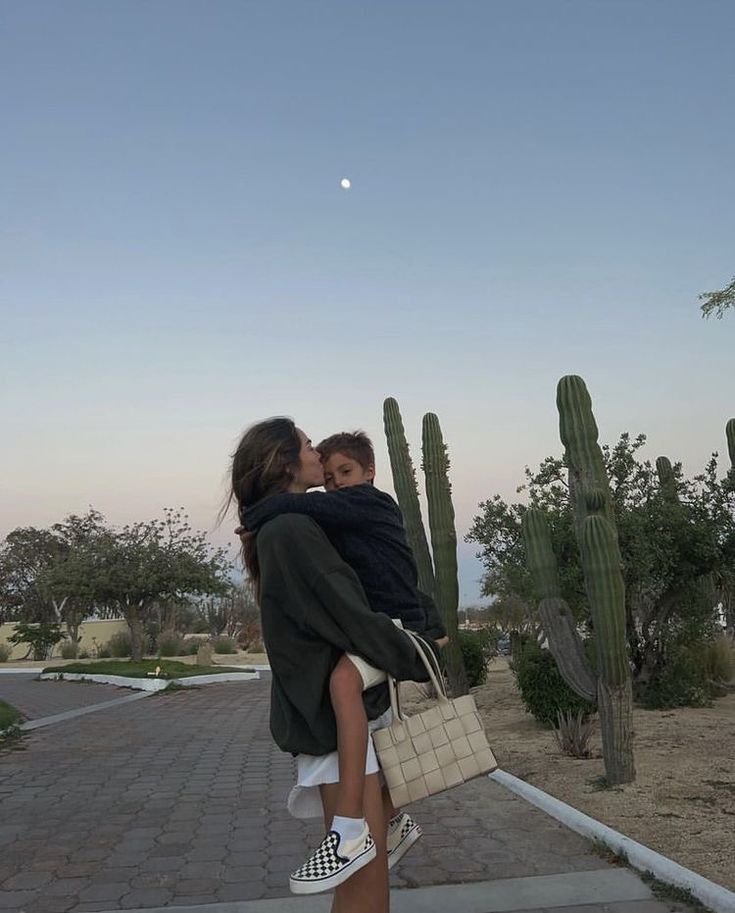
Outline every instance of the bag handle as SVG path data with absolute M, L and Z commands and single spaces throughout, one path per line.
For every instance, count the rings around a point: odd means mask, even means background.
M 439 668 L 437 659 L 431 647 L 420 637 L 412 632 L 404 629 L 403 633 L 410 639 L 428 673 L 430 682 L 434 687 L 439 702 L 449 702 L 442 674 Z M 395 720 L 406 720 L 401 712 L 400 705 L 399 682 L 389 674 L 388 683 L 392 714 Z

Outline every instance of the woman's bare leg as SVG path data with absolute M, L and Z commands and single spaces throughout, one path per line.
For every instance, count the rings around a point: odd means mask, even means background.
M 335 815 L 362 819 L 368 732 L 368 724 L 362 696 L 363 684 L 359 671 L 344 654 L 330 676 L 330 696 L 337 726 L 339 770 L 340 780 L 338 797 L 335 809 Z M 327 824 L 328 829 L 331 825 L 331 820 Z
M 378 773 L 365 776 L 365 785 L 363 803 L 363 811 L 376 844 L 377 855 L 375 859 L 336 888 L 331 913 L 389 913 L 389 888 L 386 845 L 387 823 L 383 809 L 383 801 Z M 320 788 L 325 820 L 328 827 L 335 813 L 339 784 L 323 784 Z
M 382 797 L 386 826 L 391 820 L 394 817 L 398 814 L 400 810 L 396 809 L 392 802 L 389 792 L 386 786 L 382 785 Z

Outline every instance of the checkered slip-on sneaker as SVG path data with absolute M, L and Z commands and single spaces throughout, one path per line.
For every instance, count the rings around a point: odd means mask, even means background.
M 422 836 L 422 828 L 408 814 L 404 813 L 393 818 L 389 824 L 387 839 L 388 868 L 391 869 Z
M 374 859 L 376 855 L 376 847 L 367 825 L 359 837 L 352 840 L 342 840 L 337 832 L 330 830 L 321 843 L 305 863 L 289 877 L 290 891 L 295 894 L 312 894 L 330 890 L 342 883 Z

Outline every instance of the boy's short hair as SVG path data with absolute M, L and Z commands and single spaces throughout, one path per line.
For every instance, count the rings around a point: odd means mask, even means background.
M 375 466 L 375 457 L 372 443 L 367 435 L 362 431 L 358 430 L 353 432 L 343 432 L 332 435 L 319 443 L 316 447 L 323 462 L 336 453 L 340 453 L 356 461 L 364 469 Z

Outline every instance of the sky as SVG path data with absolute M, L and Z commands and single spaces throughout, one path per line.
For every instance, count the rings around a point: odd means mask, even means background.
M 333 0 L 168 0 L 101 3 L 96 0 L 0 0 L 0 537 L 23 525 L 46 526 L 93 504 L 114 524 L 159 516 L 164 506 L 181 506 L 218 544 L 232 542 L 233 521 L 216 527 L 231 452 L 247 425 L 274 414 L 291 415 L 314 441 L 336 431 L 363 428 L 377 444 L 378 484 L 392 491 L 382 426 L 382 399 L 397 397 L 417 464 L 422 414 L 437 412 L 449 448 L 460 552 L 460 601 L 475 602 L 482 570 L 473 545 L 462 542 L 481 501 L 497 493 L 513 499 L 525 467 L 560 451 L 554 389 L 560 376 L 579 373 L 588 382 L 602 441 L 615 441 L 622 431 L 648 434 L 645 456 L 667 455 L 692 473 L 715 451 L 725 452 L 724 425 L 735 413 L 733 354 L 735 313 L 720 321 L 700 319 L 697 293 L 725 286 L 735 270 L 735 57 L 732 52 L 735 6 L 727 0 L 452 0 Z

